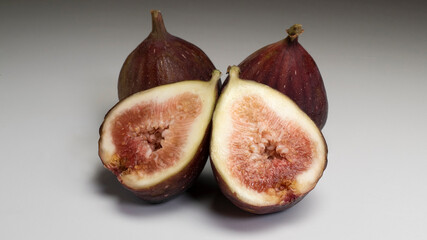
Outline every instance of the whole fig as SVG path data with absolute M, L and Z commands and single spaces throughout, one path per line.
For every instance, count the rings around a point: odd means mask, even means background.
M 166 30 L 161 13 L 157 10 L 151 10 L 152 20 L 152 30 L 148 37 L 132 51 L 125 61 L 120 72 L 118 83 L 118 95 L 120 100 L 134 93 L 152 88 L 157 86 L 185 80 L 196 79 L 206 81 L 210 80 L 211 74 L 216 68 L 206 54 L 198 47 L 182 39 L 169 34 Z
M 253 80 L 267 85 L 283 93 L 293 100 L 316 124 L 321 130 L 326 122 L 328 110 L 328 104 L 326 92 L 321 74 L 315 62 L 311 56 L 298 42 L 298 37 L 303 31 L 301 24 L 296 24 L 287 30 L 288 36 L 284 39 L 266 46 L 253 53 L 239 64 L 241 78 Z

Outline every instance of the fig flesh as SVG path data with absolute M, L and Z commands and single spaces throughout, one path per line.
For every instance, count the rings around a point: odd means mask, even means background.
M 191 43 L 170 34 L 166 30 L 161 13 L 157 10 L 151 10 L 152 20 L 152 31 L 147 38 L 136 47 L 129 55 L 125 61 L 120 72 L 118 83 L 118 95 L 120 100 L 134 93 L 161 85 L 186 80 L 197 79 L 209 81 L 212 71 L 216 69 L 213 64 L 206 54 L 199 48 Z
M 218 95 L 218 83 L 220 79 L 220 72 L 215 70 L 210 81 L 192 80 L 178 82 L 164 85 L 136 93 L 122 100 L 108 112 L 100 128 L 99 155 L 105 167 L 115 174 L 122 184 L 142 199 L 151 202 L 161 202 L 169 199 L 186 190 L 194 181 L 201 172 L 207 160 L 208 155 L 211 124 L 211 119 Z
M 316 124 L 321 130 L 326 123 L 328 111 L 328 102 L 323 80 L 319 70 L 311 55 L 298 43 L 298 36 L 303 32 L 302 25 L 296 24 L 287 30 L 288 36 L 284 39 L 275 43 L 266 46 L 253 53 L 239 64 L 241 72 L 240 77 L 244 79 L 250 79 L 267 85 L 278 90 L 293 100 Z
M 258 214 L 265 214 L 283 210 L 295 204 L 313 189 L 322 175 L 327 163 L 327 146 L 322 134 L 316 125 L 291 99 L 274 89 L 254 81 L 239 79 L 239 68 L 234 66 L 229 69 L 229 82 L 223 89 L 214 112 L 210 150 L 211 164 L 214 173 L 221 190 L 235 205 L 246 211 Z

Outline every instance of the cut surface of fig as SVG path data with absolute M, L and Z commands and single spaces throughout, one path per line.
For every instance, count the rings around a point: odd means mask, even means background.
M 185 80 L 199 79 L 205 81 L 209 80 L 212 72 L 215 68 L 213 64 L 206 54 L 199 48 L 193 44 L 169 33 L 166 29 L 161 12 L 157 10 L 151 10 L 152 22 L 152 30 L 148 37 L 137 46 L 129 55 L 126 59 L 120 72 L 118 83 L 118 95 L 120 100 L 134 93 L 152 88 L 158 86 Z
M 327 96 L 323 80 L 317 65 L 312 57 L 303 47 L 298 41 L 298 36 L 304 32 L 300 24 L 296 24 L 287 30 L 288 36 L 280 41 L 270 44 L 254 52 L 239 64 L 241 72 L 240 77 L 244 79 L 250 79 L 267 85 L 281 92 L 290 98 L 313 120 L 321 130 L 326 123 L 328 111 L 328 105 Z
M 239 207 L 250 212 L 261 214 L 279 211 L 293 205 L 313 189 L 320 178 L 326 166 L 327 147 L 322 134 L 313 121 L 290 99 L 276 90 L 262 84 L 238 78 L 239 67 L 230 67 L 230 78 L 219 99 L 214 113 L 210 155 L 214 172 L 221 189 L 228 198 Z
M 178 82 L 157 87 L 131 95 L 121 101 L 109 111 L 100 129 L 99 154 L 104 166 L 115 174 L 121 183 L 145 200 L 152 201 L 160 201 L 173 196 L 189 187 L 202 170 L 207 158 L 208 144 L 211 118 L 218 94 L 218 82 L 220 78 L 220 71 L 214 71 L 212 78 L 209 82 L 197 80 Z
M 114 120 L 114 124 L 112 130 L 113 136 L 113 142 L 116 148 L 120 161 L 117 165 L 122 168 L 117 171 L 122 171 L 138 169 L 141 174 L 149 175 L 157 171 L 165 169 L 176 163 L 182 153 L 182 149 L 185 144 L 192 123 L 201 114 L 202 104 L 201 97 L 193 93 L 185 92 L 160 103 L 153 101 L 148 101 L 142 102 L 123 113 Z

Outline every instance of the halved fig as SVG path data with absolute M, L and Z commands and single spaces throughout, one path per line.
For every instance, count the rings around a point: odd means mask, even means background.
M 127 188 L 134 192 L 139 197 L 150 202 L 160 202 L 171 198 L 187 189 L 201 172 L 207 160 L 209 145 L 211 119 L 218 95 L 220 73 L 217 69 L 213 71 L 211 81 L 191 80 L 164 85 L 136 93 L 122 100 L 108 112 L 100 129 L 99 150 L 99 155 L 105 167 L 115 174 L 120 182 Z
M 222 192 L 237 206 L 246 211 L 258 214 L 272 213 L 286 209 L 299 201 L 309 192 L 313 189 L 322 175 L 327 163 L 327 146 L 322 134 L 314 122 L 287 96 L 263 84 L 252 81 L 239 79 L 239 68 L 234 66 L 229 69 L 229 81 L 221 94 L 214 112 L 210 151 L 211 165 Z

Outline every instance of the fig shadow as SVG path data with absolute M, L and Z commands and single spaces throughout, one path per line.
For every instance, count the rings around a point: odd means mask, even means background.
M 247 232 L 264 230 L 276 227 L 285 227 L 297 223 L 310 215 L 315 205 L 315 194 L 311 193 L 299 203 L 292 207 L 284 211 L 265 215 L 258 215 L 246 212 L 237 207 L 222 194 L 212 173 L 207 174 L 203 172 L 192 186 L 184 193 L 166 202 L 158 203 L 150 203 L 140 199 L 131 192 L 123 187 L 114 174 L 102 167 L 98 166 L 95 177 L 94 182 L 100 194 L 116 199 L 118 211 L 123 214 L 136 217 L 158 215 L 170 215 L 172 212 L 181 210 L 189 205 L 200 204 L 208 210 L 208 219 L 222 228 L 240 232 Z
M 230 218 L 237 218 L 235 219 L 244 218 L 250 218 L 256 215 L 248 213 L 238 208 L 231 203 L 222 193 L 214 177 L 211 173 L 207 174 L 203 172 L 196 181 L 194 185 L 186 192 L 186 195 L 195 200 L 199 202 L 205 202 L 207 208 L 209 208 L 210 212 L 213 212 L 214 214 Z
M 116 176 L 104 168 L 98 166 L 95 178 L 94 183 L 99 190 L 99 193 L 115 199 L 117 200 L 117 208 L 119 212 L 127 215 L 134 216 L 143 216 L 169 214 L 175 210 L 179 209 L 183 206 L 182 200 L 179 196 L 167 202 L 159 203 L 150 203 L 138 198 L 138 197 L 128 190 L 122 186 L 120 182 L 117 180 Z

